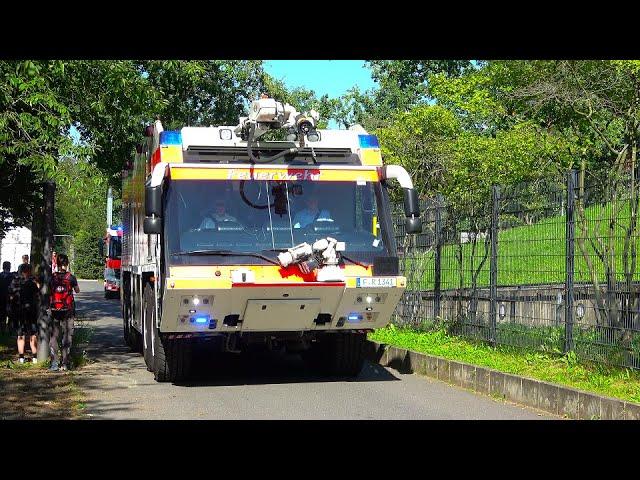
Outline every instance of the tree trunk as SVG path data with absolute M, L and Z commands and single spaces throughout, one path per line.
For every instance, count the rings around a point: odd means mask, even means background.
M 49 358 L 49 343 L 51 331 L 51 326 L 50 317 L 47 312 L 49 305 L 49 285 L 51 277 L 51 255 L 53 247 L 54 235 L 54 216 L 55 190 L 56 184 L 52 181 L 47 181 L 44 185 L 44 193 L 43 241 L 40 264 L 40 278 L 41 282 L 40 295 L 40 312 L 38 322 L 38 351 L 37 353 L 38 361 L 43 362 Z

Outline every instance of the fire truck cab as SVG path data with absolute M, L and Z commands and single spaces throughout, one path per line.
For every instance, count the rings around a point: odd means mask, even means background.
M 102 241 L 101 250 L 101 255 L 105 258 L 104 279 L 104 292 L 105 298 L 116 298 L 120 296 L 121 273 L 121 262 L 122 240 L 123 231 L 121 226 L 111 226 L 106 229 L 106 234 Z
M 387 325 L 405 289 L 407 280 L 400 274 L 387 188 L 390 181 L 397 181 L 403 189 L 407 233 L 421 232 L 417 196 L 407 172 L 399 165 L 383 165 L 378 140 L 357 125 L 347 130 L 317 130 L 317 113 L 298 113 L 292 106 L 264 97 L 252 103 L 248 117 L 241 117 L 238 126 L 188 127 L 166 132 L 159 120 L 145 130 L 146 139 L 138 149 L 132 167 L 123 174 L 122 308 L 125 339 L 132 349 L 142 351 L 148 368 L 158 381 L 178 381 L 188 376 L 194 347 L 236 352 L 262 347 L 300 353 L 310 366 L 338 375 L 356 376 L 363 366 L 366 332 Z M 279 139 L 258 140 L 270 131 Z

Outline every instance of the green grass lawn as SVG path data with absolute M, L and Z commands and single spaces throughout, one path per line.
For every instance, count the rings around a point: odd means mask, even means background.
M 566 242 L 566 224 L 564 216 L 553 216 L 530 225 L 500 229 L 498 236 L 498 285 L 522 285 L 560 283 L 565 282 Z M 586 234 L 582 231 L 577 213 L 575 233 L 576 238 L 585 238 L 585 247 L 596 268 L 600 281 L 604 281 L 604 269 L 588 239 L 597 237 L 596 230 L 605 243 L 613 248 L 618 280 L 623 280 L 623 253 L 625 229 L 629 224 L 630 211 L 628 201 L 620 203 L 613 239 L 608 238 L 608 219 L 613 216 L 613 204 L 591 206 L 585 210 Z M 471 243 L 462 244 L 462 278 L 459 273 L 458 246 L 453 244 L 445 244 L 442 249 L 441 278 L 442 289 L 471 287 L 471 269 L 477 269 L 485 252 L 485 239 L 479 239 L 474 253 Z M 430 290 L 434 288 L 434 255 L 432 251 L 423 253 L 416 252 L 407 257 L 401 259 L 401 265 L 409 279 L 409 289 Z M 590 282 L 591 280 L 584 256 L 576 240 L 575 249 L 575 282 Z M 478 276 L 478 286 L 489 286 L 489 258 L 488 256 Z M 636 226 L 633 241 L 639 247 L 640 227 Z M 640 281 L 640 271 L 636 271 L 634 278 Z M 599 218 L 604 219 L 597 230 L 596 225 Z
M 369 334 L 370 340 L 436 356 L 486 367 L 504 372 L 564 385 L 575 388 L 625 400 L 640 403 L 640 372 L 597 364 L 578 363 L 576 354 L 560 355 L 506 346 L 492 347 L 485 343 L 472 341 L 449 335 L 442 329 L 424 332 L 408 328 L 400 328 L 392 325 Z

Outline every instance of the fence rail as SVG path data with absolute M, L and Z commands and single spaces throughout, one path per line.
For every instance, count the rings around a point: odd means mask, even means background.
M 394 211 L 394 225 L 401 268 L 408 286 L 394 318 L 395 323 L 425 329 L 444 326 L 454 334 L 487 342 L 558 353 L 575 352 L 578 358 L 640 370 L 640 274 L 637 264 L 637 253 L 640 230 L 638 223 L 638 171 L 631 171 L 615 178 L 591 180 L 571 170 L 563 180 L 548 179 L 512 186 L 496 186 L 486 191 L 469 191 L 464 198 L 446 199 L 440 196 L 422 201 L 423 233 L 405 237 L 400 205 Z

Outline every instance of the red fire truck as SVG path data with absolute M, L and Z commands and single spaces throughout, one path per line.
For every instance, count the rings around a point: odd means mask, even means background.
M 119 298 L 120 294 L 121 276 L 121 262 L 122 240 L 123 231 L 121 226 L 112 226 L 106 229 L 106 233 L 102 245 L 102 256 L 105 257 L 104 282 L 104 290 L 105 298 Z

